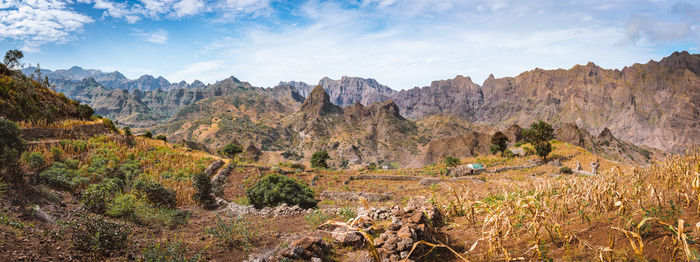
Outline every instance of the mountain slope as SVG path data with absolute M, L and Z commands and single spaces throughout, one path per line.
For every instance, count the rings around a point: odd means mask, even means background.
M 40 120 L 50 122 L 67 118 L 77 118 L 78 114 L 77 107 L 79 103 L 66 97 L 65 95 L 55 92 L 17 71 L 11 71 L 4 65 L 0 63 L 0 116 L 15 121 L 36 121 Z

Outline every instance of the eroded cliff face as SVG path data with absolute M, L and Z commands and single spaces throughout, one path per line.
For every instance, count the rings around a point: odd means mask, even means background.
M 604 69 L 592 63 L 576 66 L 568 70 L 547 70 L 537 69 L 525 72 L 515 77 L 497 78 L 490 76 L 481 87 L 462 75 L 452 79 L 434 82 L 428 87 L 399 91 L 392 96 L 406 117 L 418 118 L 434 114 L 448 114 L 460 116 L 477 123 L 492 125 L 501 128 L 516 124 L 525 126 L 536 120 L 543 120 L 558 126 L 568 123 L 576 123 L 582 128 L 597 133 L 607 126 L 615 136 L 637 144 L 678 152 L 690 145 L 700 144 L 700 56 L 684 53 L 675 53 L 659 62 L 651 61 L 646 64 L 638 64 L 619 70 Z
M 577 66 L 568 70 L 544 70 L 538 69 L 526 72 L 514 78 L 487 79 L 483 85 L 484 105 L 474 116 L 474 121 L 493 125 L 526 124 L 541 118 L 558 126 L 567 123 L 577 123 L 580 127 L 597 133 L 608 127 L 614 136 L 638 144 L 671 151 L 680 151 L 687 146 L 700 143 L 700 74 L 700 56 L 686 53 L 675 53 L 659 62 L 652 61 L 646 64 L 638 64 L 619 70 L 607 70 L 590 63 L 584 66 Z

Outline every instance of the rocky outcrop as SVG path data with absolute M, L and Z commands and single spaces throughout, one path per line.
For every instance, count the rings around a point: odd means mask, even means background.
M 491 135 L 473 131 L 463 135 L 445 138 L 434 139 L 428 144 L 424 159 L 424 163 L 429 164 L 441 161 L 448 156 L 459 158 L 471 157 L 481 154 L 487 154 L 489 151 Z
M 340 80 L 334 80 L 327 77 L 320 80 L 318 85 L 323 87 L 330 97 L 331 102 L 340 106 L 348 106 L 358 102 L 365 105 L 369 105 L 378 102 L 386 101 L 395 91 L 386 86 L 380 84 L 375 80 L 356 77 L 351 77 L 343 76 Z
M 470 120 L 484 103 L 483 93 L 478 84 L 473 83 L 470 77 L 457 76 L 453 79 L 445 80 L 433 81 L 430 86 L 421 88 L 416 87 L 412 89 L 399 91 L 391 96 L 395 101 L 405 116 L 411 118 L 417 118 L 430 115 L 441 114 L 450 114 L 459 116 Z
M 555 130 L 555 139 L 582 147 L 593 153 L 612 160 L 633 163 L 648 163 L 652 161 L 655 156 L 659 158 L 663 155 L 659 150 L 637 146 L 631 143 L 615 138 L 610 130 L 606 126 L 598 136 L 594 136 L 584 129 L 580 128 L 575 124 L 568 123 L 563 125 Z

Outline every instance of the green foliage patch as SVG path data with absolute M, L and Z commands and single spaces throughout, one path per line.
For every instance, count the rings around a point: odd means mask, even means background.
M 246 193 L 249 200 L 256 208 L 270 207 L 274 207 L 285 203 L 290 206 L 298 205 L 303 208 L 316 208 L 318 200 L 314 199 L 312 190 L 305 184 L 285 176 L 277 174 L 271 174 L 264 177 L 253 186 L 247 189 Z

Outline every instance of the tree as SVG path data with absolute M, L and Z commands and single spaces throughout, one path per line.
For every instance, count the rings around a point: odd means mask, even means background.
M 10 50 L 8 51 L 7 51 L 4 57 L 3 63 L 10 69 L 12 70 L 17 69 L 22 65 L 20 61 L 24 56 L 22 52 L 23 51 L 15 50 Z
M 0 118 L 0 174 L 7 172 L 14 172 L 18 167 L 18 163 L 24 149 L 25 144 L 20 135 L 20 131 L 18 125 L 12 121 L 4 118 Z
M 229 143 L 222 149 L 222 153 L 227 156 L 231 158 L 231 159 L 235 159 L 236 155 L 242 153 L 243 151 L 242 147 L 239 145 L 235 143 Z
M 167 137 L 165 135 L 161 134 L 159 136 L 158 134 L 155 138 L 155 139 L 165 141 L 163 142 L 167 142 Z
M 451 156 L 447 156 L 444 160 L 445 165 L 449 167 L 453 167 L 457 166 L 461 164 L 461 161 L 457 158 Z
M 549 124 L 545 122 L 540 120 L 531 124 L 529 128 L 525 129 L 524 128 L 522 132 L 524 140 L 529 143 L 535 143 L 541 141 L 548 141 L 554 139 L 554 129 Z
M 500 152 L 502 156 L 507 148 L 507 143 L 509 140 L 503 133 L 499 131 L 494 134 L 491 139 L 492 146 L 491 148 L 494 154 L 497 152 Z
M 554 130 L 549 124 L 545 122 L 540 120 L 531 124 L 529 128 L 523 130 L 522 133 L 525 141 L 531 143 L 535 147 L 535 151 L 538 156 L 542 157 L 546 163 L 547 159 L 546 156 L 552 151 L 552 147 L 549 141 L 554 138 Z
M 94 111 L 89 105 L 85 104 L 81 104 L 77 106 L 77 108 L 78 116 L 83 119 L 89 119 L 94 113 Z
M 552 147 L 550 142 L 548 141 L 539 141 L 534 144 L 535 150 L 538 156 L 543 157 L 543 158 L 546 163 L 547 159 L 547 155 L 552 151 Z
M 328 168 L 327 160 L 331 158 L 330 157 L 327 152 L 326 150 L 321 150 L 314 153 L 310 161 L 312 167 L 317 168 Z
M 153 138 L 152 132 L 147 130 L 144 134 L 143 136 L 146 138 Z

